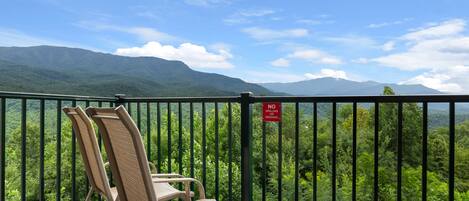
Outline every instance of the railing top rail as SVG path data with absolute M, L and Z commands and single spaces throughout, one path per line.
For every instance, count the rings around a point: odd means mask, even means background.
M 469 102 L 469 95 L 441 94 L 443 95 L 394 95 L 390 96 L 386 95 L 374 96 L 252 96 L 250 101 L 254 103 L 263 102 L 361 102 L 365 103 L 370 102 Z
M 126 97 L 122 98 L 123 101 L 128 102 L 239 102 L 241 97 L 237 96 L 215 96 L 213 97 Z
M 116 97 L 109 97 L 91 96 L 69 95 L 57 94 L 35 93 L 14 92 L 6 91 L 0 91 L 0 98 L 6 98 L 19 99 L 23 98 L 30 99 L 35 99 L 56 100 L 67 100 L 86 101 L 116 101 Z
M 382 95 L 376 96 L 250 96 L 250 103 L 269 102 L 361 102 L 365 103 L 370 102 L 469 102 L 469 95 L 453 94 L 442 94 L 438 95 L 398 95 L 386 96 Z M 19 99 L 23 98 L 30 99 L 61 100 L 92 101 L 116 101 L 120 100 L 124 102 L 241 102 L 241 96 L 224 96 L 202 97 L 126 97 L 125 95 L 116 97 L 89 96 L 57 94 L 37 93 L 12 92 L 10 91 L 0 91 L 0 98 L 6 98 Z

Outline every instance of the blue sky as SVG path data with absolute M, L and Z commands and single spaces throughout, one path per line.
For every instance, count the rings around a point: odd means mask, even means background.
M 2 2 L 0 8 L 0 46 L 54 45 L 84 48 L 107 53 L 131 56 L 154 56 L 174 60 L 182 60 L 196 70 L 218 73 L 241 78 L 251 82 L 286 82 L 323 77 L 333 77 L 361 81 L 368 80 L 407 84 L 420 84 L 450 93 L 469 93 L 469 34 L 467 27 L 469 1 L 459 0 L 426 1 L 422 0 L 408 1 L 395 0 L 391 1 L 259 1 L 237 0 L 172 0 L 128 1 L 15 0 Z

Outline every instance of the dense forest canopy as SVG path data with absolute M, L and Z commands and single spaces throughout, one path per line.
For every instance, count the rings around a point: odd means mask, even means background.
M 178 157 L 182 154 L 183 175 L 190 175 L 190 133 L 188 104 L 182 103 L 182 152 L 178 153 L 179 131 L 178 110 L 177 104 L 171 104 L 171 114 L 168 118 L 166 104 L 161 104 L 161 132 L 157 131 L 157 122 L 155 105 L 151 104 L 151 125 L 146 124 L 146 104 L 142 105 L 141 121 L 143 138 L 147 143 L 148 131 L 151 131 L 151 165 L 156 168 L 160 154 L 162 167 L 159 172 L 168 172 L 168 119 L 171 118 L 171 168 L 174 173 L 179 170 Z M 403 200 L 419 200 L 421 195 L 422 131 L 422 109 L 419 103 L 404 103 L 403 108 L 403 149 L 402 186 Z M 380 105 L 379 124 L 379 200 L 394 200 L 396 196 L 397 172 L 397 103 L 384 103 Z M 267 200 L 277 200 L 278 148 L 278 124 L 266 123 L 266 139 L 267 167 L 262 166 L 262 136 L 261 104 L 253 104 L 253 174 L 254 200 L 260 200 L 264 167 L 267 171 L 266 186 Z M 238 104 L 232 104 L 232 144 L 228 140 L 228 108 L 226 104 L 219 103 L 218 127 L 219 143 L 220 200 L 226 200 L 229 193 L 228 188 L 229 146 L 233 147 L 232 156 L 233 200 L 240 200 L 240 109 Z M 357 154 L 357 200 L 372 200 L 373 193 L 374 135 L 374 106 L 359 104 L 357 111 Z M 447 124 L 429 129 L 428 141 L 428 200 L 447 200 L 448 191 L 449 130 Z M 352 103 L 338 104 L 337 116 L 337 200 L 351 200 L 352 184 Z M 18 106 L 17 100 L 8 100 L 6 156 L 6 182 L 7 200 L 20 200 L 21 139 L 20 113 L 13 108 Z M 321 103 L 317 106 L 324 109 L 319 113 L 317 126 L 318 130 L 317 141 L 318 158 L 317 162 L 318 200 L 331 200 L 332 144 L 331 103 Z M 313 135 L 312 104 L 300 103 L 299 143 L 299 173 L 300 197 L 304 200 L 311 200 L 313 195 Z M 282 195 L 285 200 L 292 200 L 294 195 L 295 151 L 295 106 L 286 102 L 283 106 L 282 139 Z M 39 127 L 37 101 L 28 101 L 26 138 L 27 142 L 26 155 L 27 200 L 37 200 L 39 193 Z M 455 200 L 469 200 L 469 121 L 460 118 L 456 127 L 455 171 Z M 56 148 L 57 132 L 55 102 L 46 101 L 45 146 L 45 191 L 48 201 L 56 198 Z M 61 181 L 60 192 L 63 200 L 71 200 L 71 158 L 72 154 L 71 145 L 72 139 L 70 123 L 62 114 L 61 139 Z M 209 197 L 215 197 L 215 168 L 216 164 L 215 151 L 215 111 L 212 103 L 207 103 L 206 138 L 207 147 L 206 189 Z M 195 103 L 194 126 L 194 135 L 195 177 L 202 180 L 202 123 L 200 103 Z M 80 156 L 77 148 L 77 194 L 83 199 L 87 191 L 86 178 Z M 392 89 L 386 87 L 384 95 L 393 95 Z M 158 148 L 158 132 L 161 142 Z M 131 112 L 136 118 L 136 110 Z M 63 106 L 71 104 L 65 101 Z M 78 105 L 85 106 L 80 101 Z

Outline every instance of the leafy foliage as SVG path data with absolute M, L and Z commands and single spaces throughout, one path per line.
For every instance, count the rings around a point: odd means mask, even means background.
M 265 181 L 267 200 L 276 200 L 279 192 L 277 175 L 281 170 L 282 178 L 282 196 L 284 200 L 292 200 L 294 195 L 295 165 L 295 105 L 286 103 L 283 106 L 282 128 L 282 167 L 278 170 L 278 154 L 279 150 L 278 135 L 278 124 L 266 123 L 266 168 L 262 163 L 263 136 L 260 104 L 254 104 L 252 113 L 253 139 L 253 178 L 254 200 L 260 200 L 264 179 Z M 150 160 L 153 168 L 161 164 L 159 172 L 168 172 L 170 159 L 172 172 L 178 172 L 181 164 L 184 175 L 190 175 L 190 130 L 188 104 L 182 103 L 182 122 L 179 121 L 177 104 L 170 104 L 172 114 L 167 116 L 167 105 L 161 105 L 161 119 L 159 132 L 155 105 L 151 103 L 150 125 L 146 124 L 146 105 L 142 105 L 141 120 L 141 129 L 145 146 L 151 145 Z M 422 108 L 416 103 L 404 103 L 403 108 L 403 151 L 402 184 L 403 200 L 419 200 L 421 195 Z M 219 104 L 220 109 L 218 123 L 220 200 L 227 200 L 229 192 L 228 187 L 229 168 L 231 164 L 233 186 L 232 193 L 234 200 L 240 200 L 240 108 L 238 104 L 233 104 L 232 125 L 232 142 L 229 144 L 229 128 L 227 104 Z M 384 103 L 380 105 L 379 150 L 379 200 L 394 200 L 396 196 L 397 172 L 397 103 Z M 374 106 L 359 105 L 357 112 L 358 143 L 357 152 L 357 200 L 372 200 L 373 193 L 374 139 Z M 213 104 L 207 103 L 206 136 L 206 177 L 202 173 L 203 132 L 202 115 L 199 103 L 194 103 L 194 176 L 200 180 L 206 179 L 208 197 L 215 197 L 215 176 L 216 162 L 215 137 L 217 128 Z M 448 179 L 449 135 L 447 126 L 430 129 L 428 140 L 428 200 L 446 200 L 448 195 Z M 350 200 L 352 195 L 352 104 L 338 104 L 337 118 L 337 200 Z M 331 200 L 331 190 L 332 155 L 331 132 L 331 103 L 322 103 L 318 106 L 325 109 L 318 117 L 317 172 L 318 189 L 316 193 L 318 200 Z M 300 104 L 299 143 L 299 193 L 302 200 L 311 200 L 313 196 L 313 126 L 311 104 Z M 7 161 L 7 200 L 16 200 L 20 199 L 21 141 L 20 116 L 17 110 L 8 110 Z M 456 200 L 469 200 L 469 121 L 460 120 L 456 127 L 456 137 L 455 192 Z M 33 110 L 28 112 L 26 157 L 27 193 L 27 200 L 38 200 L 39 128 L 37 121 L 37 112 L 32 105 Z M 49 109 L 46 113 L 45 180 L 47 200 L 54 200 L 56 193 L 56 140 L 55 110 Z M 63 118 L 61 150 L 60 155 L 62 159 L 60 192 L 63 200 L 71 200 L 71 130 L 69 121 Z M 77 196 L 83 198 L 87 187 L 80 156 L 77 151 Z M 228 147 L 232 147 L 232 159 L 230 164 Z M 389 95 L 395 93 L 388 87 L 384 94 Z M 137 120 L 137 113 L 133 109 L 132 116 Z M 179 148 L 179 133 L 182 137 L 182 144 Z M 262 173 L 265 168 L 268 177 L 264 178 Z M 177 163 L 181 153 L 182 164 Z M 149 136 L 151 144 L 146 144 Z M 168 140 L 168 132 L 171 136 L 171 141 Z M 168 120 L 172 121 L 168 129 Z M 181 123 L 182 130 L 178 130 Z

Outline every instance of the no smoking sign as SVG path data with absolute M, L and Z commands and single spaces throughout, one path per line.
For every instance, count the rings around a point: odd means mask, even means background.
M 263 103 L 263 121 L 266 122 L 277 122 L 281 121 L 281 103 L 279 102 L 267 102 Z

